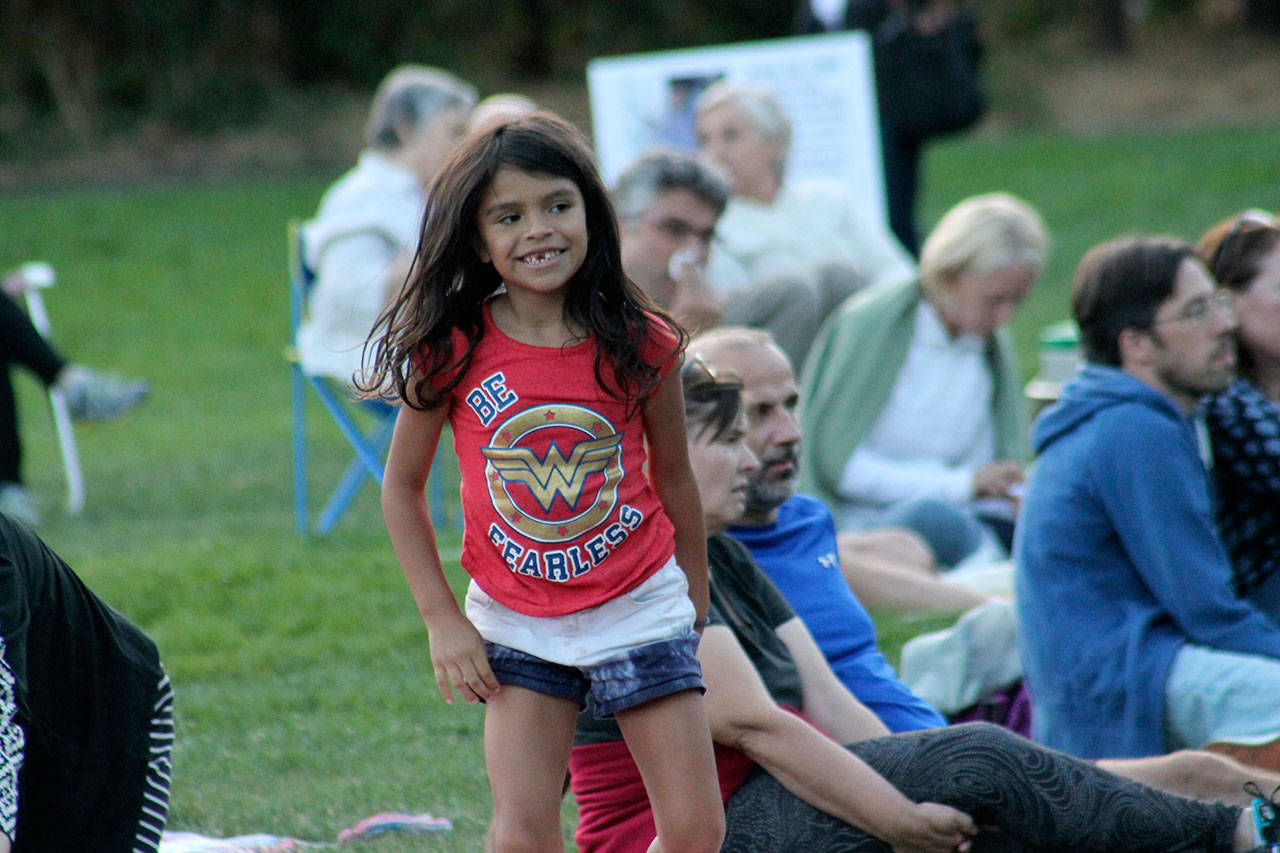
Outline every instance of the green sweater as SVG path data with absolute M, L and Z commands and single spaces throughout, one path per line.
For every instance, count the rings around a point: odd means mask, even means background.
M 802 437 L 800 452 L 800 491 L 821 498 L 835 512 L 842 502 L 836 491 L 850 456 L 877 421 L 887 403 L 907 354 L 923 289 L 916 280 L 898 284 L 864 291 L 847 300 L 823 325 L 807 357 L 801 380 L 800 418 Z M 986 356 L 996 382 L 992 402 L 997 457 L 1024 462 L 1028 459 L 1026 414 L 1009 330 L 1001 329 L 987 339 Z

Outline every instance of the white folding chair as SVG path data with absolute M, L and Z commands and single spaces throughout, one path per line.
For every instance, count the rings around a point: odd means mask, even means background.
M 67 511 L 74 516 L 83 512 L 85 500 L 84 480 L 75 441 L 70 412 L 63 392 L 54 384 L 48 387 L 48 397 L 57 434 L 67 487 Z M 57 280 L 52 265 L 42 262 L 30 262 L 20 267 L 19 274 L 26 282 L 25 297 L 26 307 L 33 326 L 47 339 L 51 334 L 51 326 L 42 295 L 43 290 L 53 286 Z

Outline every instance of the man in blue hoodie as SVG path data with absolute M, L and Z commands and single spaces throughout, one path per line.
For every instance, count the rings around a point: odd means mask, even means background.
M 1026 491 L 1015 544 L 1018 624 L 1026 676 L 1033 698 L 1034 735 L 1045 744 L 1085 757 L 1154 755 L 1173 749 L 1223 743 L 1236 758 L 1274 769 L 1280 762 L 1280 625 L 1232 593 L 1230 564 L 1214 532 L 1209 488 L 1192 415 L 1202 395 L 1224 388 L 1233 377 L 1235 320 L 1231 307 L 1189 245 L 1169 238 L 1136 237 L 1096 246 L 1079 264 L 1072 287 L 1072 307 L 1087 365 L 1032 429 L 1032 443 L 1039 457 Z

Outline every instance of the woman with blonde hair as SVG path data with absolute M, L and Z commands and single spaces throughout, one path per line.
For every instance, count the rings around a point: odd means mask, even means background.
M 1026 457 L 1026 417 L 1007 323 L 1043 269 L 1049 241 L 1042 220 L 1027 203 L 1002 192 L 968 198 L 949 210 L 924 242 L 918 279 L 860 294 L 844 303 L 816 341 L 802 378 L 802 490 L 826 500 L 846 530 L 889 524 L 910 527 L 930 542 L 941 566 L 1004 556 Z

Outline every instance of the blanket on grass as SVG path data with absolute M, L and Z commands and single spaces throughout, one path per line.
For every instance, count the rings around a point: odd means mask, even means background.
M 294 853 L 298 851 L 335 848 L 342 844 L 365 840 L 393 832 L 422 833 L 451 831 L 453 827 L 449 819 L 428 814 L 410 814 L 385 812 L 363 819 L 354 826 L 340 831 L 337 842 L 309 842 L 294 838 L 263 834 L 246 835 L 227 838 L 213 838 L 189 832 L 166 831 L 161 838 L 160 853 Z

